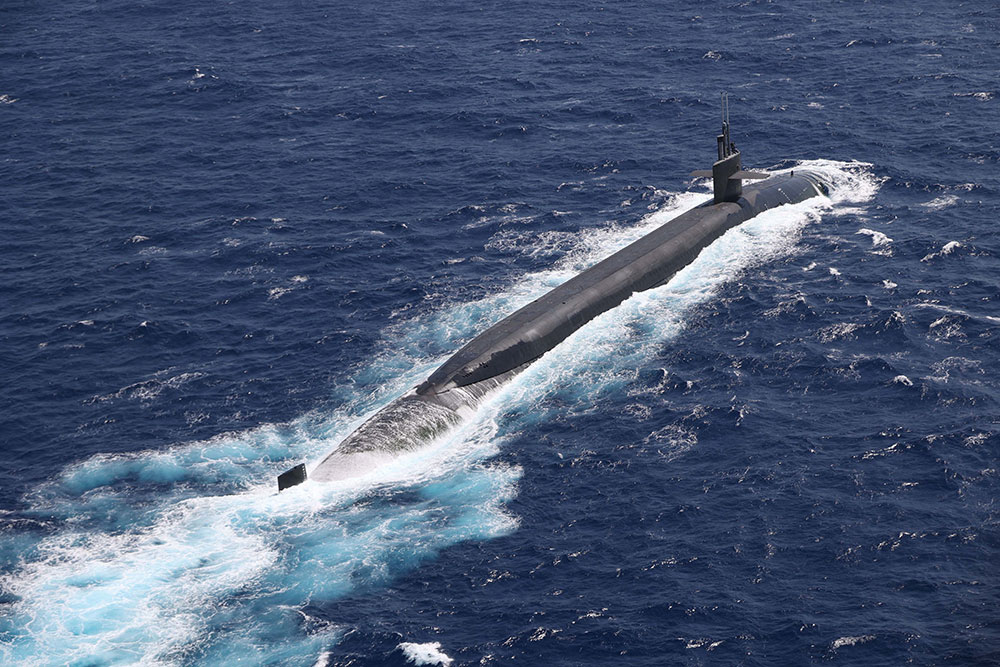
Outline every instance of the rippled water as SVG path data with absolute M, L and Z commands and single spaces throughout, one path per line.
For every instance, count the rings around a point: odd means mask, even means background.
M 582 6 L 556 2 L 482 5 L 196 5 L 183 2 L 5 6 L 0 93 L 6 212 L 0 344 L 5 370 L 0 458 L 0 662 L 15 664 L 502 664 L 803 664 L 991 663 L 1000 653 L 997 607 L 997 309 L 1000 124 L 997 120 L 998 19 L 991 3 L 883 5 L 748 3 L 684 9 L 634 3 Z M 274 493 L 274 475 L 300 460 L 315 463 L 368 416 L 415 384 L 482 328 L 709 196 L 686 175 L 711 163 L 721 89 L 732 94 L 734 137 L 749 167 L 819 169 L 833 182 L 831 196 L 768 212 L 724 236 L 671 281 L 594 320 L 495 395 L 461 428 L 361 479 Z

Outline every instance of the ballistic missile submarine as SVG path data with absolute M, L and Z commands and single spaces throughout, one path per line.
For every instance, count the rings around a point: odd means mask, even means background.
M 798 170 L 778 175 L 742 170 L 740 153 L 731 140 L 727 97 L 723 93 L 722 132 L 717 137 L 718 158 L 711 170 L 694 171 L 692 177 L 713 178 L 714 199 L 687 211 L 513 313 L 471 340 L 420 384 L 379 411 L 360 426 L 313 468 L 308 478 L 322 482 L 342 480 L 366 474 L 388 459 L 419 448 L 472 414 L 484 399 L 587 323 L 635 294 L 661 285 L 694 260 L 701 251 L 728 230 L 769 209 L 828 193 L 826 184 L 815 174 Z M 278 477 L 279 491 L 306 481 L 306 464 L 299 464 Z M 762 181 L 743 188 L 746 180 Z

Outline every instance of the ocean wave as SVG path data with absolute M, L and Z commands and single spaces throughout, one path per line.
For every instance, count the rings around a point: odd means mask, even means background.
M 956 250 L 962 247 L 961 243 L 957 241 L 949 241 L 939 251 L 927 254 L 920 260 L 923 262 L 928 262 L 935 258 L 950 255 Z
M 407 642 L 402 642 L 398 647 L 402 652 L 408 661 L 418 666 L 428 666 L 439 665 L 443 667 L 448 667 L 453 663 L 453 659 L 442 651 L 440 642 L 417 643 Z

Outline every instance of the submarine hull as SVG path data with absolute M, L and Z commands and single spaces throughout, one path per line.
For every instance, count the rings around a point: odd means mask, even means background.
M 366 474 L 385 460 L 424 445 L 468 417 L 487 396 L 597 316 L 621 304 L 633 294 L 662 285 L 725 232 L 767 210 L 827 193 L 822 179 L 808 172 L 791 172 L 745 187 L 735 201 L 709 202 L 689 210 L 520 309 L 471 340 L 421 384 L 373 415 L 312 470 L 310 477 L 318 481 L 336 481 Z

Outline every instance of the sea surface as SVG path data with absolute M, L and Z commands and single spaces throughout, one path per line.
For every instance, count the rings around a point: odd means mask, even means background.
M 194 2 L 190 0 L 6 0 L 0 8 L 0 665 L 807 665 L 981 665 L 1000 663 L 1000 13 L 994 1 L 657 3 L 651 2 Z M 275 475 L 299 462 L 314 464 L 365 418 L 414 385 L 482 329 L 710 195 L 689 173 L 714 161 L 721 91 L 730 92 L 733 138 L 750 169 L 813 169 L 830 182 L 830 195 L 768 212 L 722 237 L 667 285 L 639 295 L 593 321 L 499 392 L 459 429 L 361 479 L 275 493 Z

